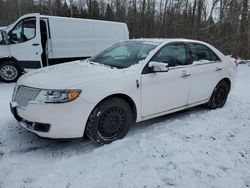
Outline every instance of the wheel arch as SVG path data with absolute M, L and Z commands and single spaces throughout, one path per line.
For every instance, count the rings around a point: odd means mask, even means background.
M 226 77 L 222 79 L 218 82 L 221 83 L 219 82 L 224 81 L 228 84 L 229 84 L 229 92 L 231 89 L 231 82 L 229 78 Z
M 219 83 L 223 81 L 224 81 L 229 84 L 229 92 L 231 89 L 231 82 L 229 78 L 227 77 L 225 77 L 219 81 L 214 87 L 214 88 L 210 94 L 210 96 L 208 100 L 211 99 L 212 95 L 214 91 L 214 90 Z
M 6 62 L 12 62 L 16 64 L 23 73 L 24 70 L 20 65 L 18 62 L 18 60 L 13 57 L 3 57 L 5 58 L 0 58 L 0 64 Z
M 108 99 L 115 98 L 120 98 L 126 101 L 129 105 L 132 111 L 133 121 L 134 122 L 136 122 L 137 118 L 137 108 L 135 103 L 133 99 L 129 96 L 125 94 L 119 93 L 115 94 L 113 94 L 108 96 L 104 98 L 99 102 L 98 103 L 94 108 L 104 101 Z

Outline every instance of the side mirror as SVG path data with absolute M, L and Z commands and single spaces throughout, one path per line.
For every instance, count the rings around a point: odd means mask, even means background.
M 152 72 L 168 72 L 169 71 L 169 67 L 168 63 L 154 62 L 150 62 L 148 66 L 154 71 Z
M 4 44 L 8 44 L 8 37 L 6 31 L 2 30 L 1 32 L 0 30 L 1 34 L 1 43 Z

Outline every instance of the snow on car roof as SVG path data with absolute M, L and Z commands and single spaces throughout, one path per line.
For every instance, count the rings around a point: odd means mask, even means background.
M 190 39 L 180 38 L 139 38 L 137 39 L 130 39 L 130 41 L 138 41 L 147 42 L 156 43 L 160 44 L 158 43 L 169 42 L 194 42 L 199 43 L 203 43 L 205 42 Z

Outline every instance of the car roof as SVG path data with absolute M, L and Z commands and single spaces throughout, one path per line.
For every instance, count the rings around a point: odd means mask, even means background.
M 207 43 L 201 41 L 189 39 L 181 38 L 140 38 L 138 39 L 131 39 L 128 41 L 136 41 L 145 42 L 160 43 L 176 42 L 191 42 L 205 44 Z

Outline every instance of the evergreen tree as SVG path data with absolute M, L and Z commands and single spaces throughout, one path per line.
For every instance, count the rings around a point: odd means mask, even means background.
M 66 0 L 63 4 L 62 8 L 63 12 L 63 16 L 70 17 L 70 10 L 66 2 Z
M 94 19 L 99 19 L 100 17 L 100 11 L 99 4 L 97 0 L 92 0 L 91 3 L 92 10 L 91 13 L 90 17 Z
M 5 5 L 3 0 L 0 0 L 0 6 L 2 10 L 0 12 L 0 27 L 2 24 L 2 27 L 5 23 L 4 22 L 4 12 L 5 6 L 3 5 Z
M 114 20 L 114 14 L 111 8 L 110 4 L 108 4 L 106 8 L 105 19 L 106 20 Z
M 63 7 L 62 1 L 60 0 L 55 0 L 54 5 L 55 9 L 54 13 L 55 12 L 54 14 L 58 16 L 64 16 Z

